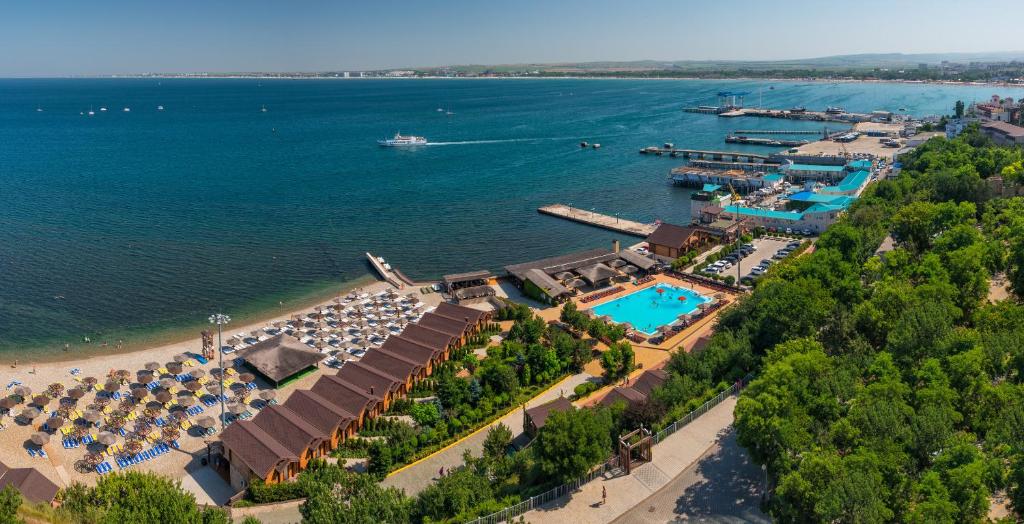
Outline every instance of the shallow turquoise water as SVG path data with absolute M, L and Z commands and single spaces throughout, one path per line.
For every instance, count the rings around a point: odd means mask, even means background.
M 744 82 L 611 80 L 255 80 L 57 79 L 53 80 L 0 80 L 0 359 L 17 351 L 52 351 L 67 342 L 130 339 L 179 326 L 200 324 L 214 308 L 237 314 L 278 307 L 279 301 L 331 288 L 368 274 L 363 252 L 379 253 L 412 277 L 424 279 L 458 271 L 499 268 L 504 265 L 609 244 L 617 235 L 537 214 L 536 207 L 557 201 L 643 221 L 688 219 L 688 191 L 666 184 L 668 172 L 682 160 L 638 155 L 638 147 L 670 141 L 681 147 L 724 148 L 723 137 L 736 128 L 821 128 L 816 124 L 751 119 L 733 120 L 680 112 L 682 106 L 715 103 L 716 91 L 749 90 L 748 104 L 755 104 L 759 87 L 766 107 L 841 105 L 854 112 L 905 107 L 916 114 L 949 112 L 955 100 L 988 98 L 992 89 L 919 85 L 784 83 Z M 422 135 L 441 145 L 405 150 L 379 148 L 374 141 L 398 131 Z M 602 143 L 601 150 L 580 150 L 580 140 Z M 1019 98 L 1024 92 L 1002 91 Z
M 711 301 L 708 297 L 689 289 L 663 284 L 658 284 L 602 304 L 592 309 L 597 316 L 608 316 L 618 323 L 629 323 L 636 329 L 650 335 L 654 335 L 659 327 L 676 321 L 679 317 L 694 312 L 701 304 Z

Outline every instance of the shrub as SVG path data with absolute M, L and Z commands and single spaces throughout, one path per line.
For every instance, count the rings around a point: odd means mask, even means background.
M 574 399 L 579 399 L 584 398 L 590 394 L 598 389 L 597 383 L 589 382 L 590 381 L 577 385 L 574 389 Z

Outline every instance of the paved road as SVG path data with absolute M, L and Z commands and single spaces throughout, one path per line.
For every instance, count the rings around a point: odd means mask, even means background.
M 761 470 L 738 444 L 736 440 L 735 430 L 730 429 L 724 437 L 700 457 L 699 461 L 684 471 L 655 493 L 616 519 L 613 524 L 646 524 L 687 521 L 721 523 L 770 523 L 770 519 L 759 510 L 761 491 Z

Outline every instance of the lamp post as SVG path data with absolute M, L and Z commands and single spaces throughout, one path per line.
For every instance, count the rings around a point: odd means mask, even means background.
M 222 432 L 225 426 L 225 408 L 223 391 L 224 381 L 224 373 L 222 343 L 222 326 L 230 323 L 230 317 L 221 313 L 217 313 L 209 316 L 209 323 L 217 325 L 218 335 L 218 342 L 219 366 L 220 370 L 219 377 L 219 400 L 221 408 L 221 412 L 220 419 Z

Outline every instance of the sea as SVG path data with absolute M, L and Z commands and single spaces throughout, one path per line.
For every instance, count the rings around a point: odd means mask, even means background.
M 636 239 L 538 214 L 537 207 L 557 202 L 639 221 L 688 221 L 689 191 L 669 185 L 668 172 L 683 160 L 637 154 L 640 147 L 668 142 L 684 148 L 773 151 L 779 148 L 726 145 L 722 139 L 736 129 L 823 129 L 823 124 L 748 118 L 728 119 L 680 111 L 685 106 L 716 104 L 719 91 L 746 92 L 745 104 L 776 108 L 841 106 L 850 111 L 901 110 L 918 116 L 950 113 L 956 100 L 983 100 L 995 93 L 1020 98 L 1024 91 L 989 87 L 814 82 L 551 79 L 334 79 L 0 79 L 0 361 L 60 358 L 110 350 L 119 341 L 131 348 L 197 334 L 213 311 L 228 313 L 238 322 L 277 314 L 302 303 L 328 297 L 372 279 L 364 253 L 373 251 L 418 281 L 480 268 L 499 272 L 503 265 Z M 376 141 L 398 133 L 426 136 L 430 146 L 404 149 L 378 147 Z M 601 143 L 601 149 L 582 149 L 579 142 Z

